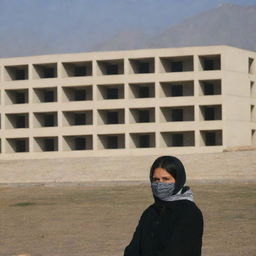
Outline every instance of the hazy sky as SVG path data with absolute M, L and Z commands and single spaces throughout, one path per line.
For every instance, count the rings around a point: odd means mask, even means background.
M 52 53 L 53 48 L 57 52 L 66 51 L 65 40 L 69 39 L 69 44 L 75 47 L 78 40 L 83 42 L 85 51 L 93 45 L 112 36 L 121 30 L 134 29 L 142 30 L 146 33 L 150 35 L 165 29 L 189 17 L 206 10 L 219 6 L 224 3 L 233 3 L 241 5 L 256 5 L 256 0 L 0 0 L 0 57 L 19 55 L 19 51 L 36 53 L 43 49 L 42 53 Z

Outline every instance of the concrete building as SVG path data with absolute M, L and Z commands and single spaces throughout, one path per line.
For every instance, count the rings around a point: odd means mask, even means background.
M 101 52 L 9 58 L 0 59 L 1 127 L 0 131 L 1 143 L 0 159 L 17 159 L 71 157 L 171 154 L 218 152 L 235 148 L 256 146 L 256 52 L 225 46 L 210 46 L 208 47 L 195 47 Z

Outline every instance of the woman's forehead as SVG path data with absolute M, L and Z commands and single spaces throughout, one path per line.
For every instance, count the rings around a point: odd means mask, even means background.
M 153 176 L 173 176 L 168 172 L 167 171 L 167 170 L 163 168 L 159 168 L 161 167 L 157 168 L 154 170 Z

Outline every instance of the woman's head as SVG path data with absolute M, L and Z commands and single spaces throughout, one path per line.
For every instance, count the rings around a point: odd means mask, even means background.
M 178 158 L 171 156 L 162 156 L 158 158 L 157 158 L 152 165 L 150 171 L 150 179 L 151 183 L 154 182 L 162 182 L 171 183 L 175 182 L 175 188 L 173 194 L 176 194 L 184 185 L 186 181 L 186 175 L 184 167 L 180 160 Z

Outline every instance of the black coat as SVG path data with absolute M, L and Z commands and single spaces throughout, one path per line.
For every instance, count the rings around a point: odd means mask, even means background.
M 201 254 L 203 227 L 203 217 L 201 211 L 196 205 L 196 204 L 188 200 L 180 200 L 178 201 L 166 202 L 163 204 L 156 203 L 150 206 L 143 212 L 131 242 L 125 249 L 124 256 L 200 256 Z

